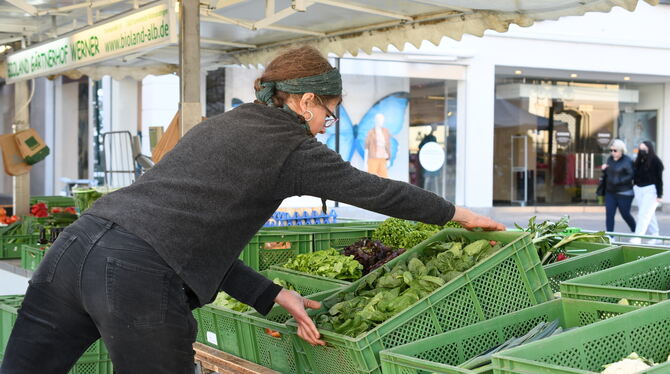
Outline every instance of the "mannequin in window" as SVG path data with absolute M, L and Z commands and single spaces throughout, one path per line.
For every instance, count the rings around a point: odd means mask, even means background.
M 368 168 L 368 172 L 384 178 L 388 178 L 388 174 L 387 163 L 390 158 L 390 138 L 391 136 L 389 130 L 383 127 L 385 119 L 384 114 L 378 113 L 375 117 L 375 127 L 368 132 L 365 143 L 366 155 Z

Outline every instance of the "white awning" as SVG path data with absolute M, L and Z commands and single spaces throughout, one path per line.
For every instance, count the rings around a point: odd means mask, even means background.
M 540 20 L 554 20 L 564 16 L 576 16 L 591 12 L 608 12 L 618 5 L 632 12 L 636 7 L 639 0 L 360 0 L 201 0 L 201 61 L 204 69 L 233 63 L 254 65 L 267 63 L 281 50 L 293 45 L 312 45 L 325 54 L 331 53 L 340 56 L 347 54 L 356 55 L 360 52 L 371 53 L 375 47 L 386 52 L 391 45 L 401 51 L 407 42 L 417 47 L 425 40 L 437 45 L 444 36 L 460 41 L 464 34 L 482 36 L 487 29 L 505 33 L 512 24 L 527 27 Z M 142 0 L 63 1 L 59 0 L 0 0 L 0 45 L 7 44 L 19 49 L 22 40 L 32 43 L 45 41 L 141 6 L 157 2 Z M 178 64 L 178 50 L 174 45 L 96 64 L 94 68 L 77 68 L 78 73 L 101 75 L 106 70 L 118 77 L 141 75 L 150 71 L 174 71 L 174 65 Z M 656 5 L 659 0 L 645 0 L 649 4 Z

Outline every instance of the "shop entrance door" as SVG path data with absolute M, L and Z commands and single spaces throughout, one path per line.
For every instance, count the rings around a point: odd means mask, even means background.
M 559 101 L 554 100 L 550 109 L 547 126 L 543 128 L 538 128 L 535 144 L 537 157 L 537 178 L 536 183 L 537 203 L 542 204 L 593 204 L 597 203 L 596 189 L 601 175 L 601 165 L 605 160 L 607 147 L 611 137 L 611 129 L 594 126 L 592 120 L 592 110 L 590 106 L 570 107 Z

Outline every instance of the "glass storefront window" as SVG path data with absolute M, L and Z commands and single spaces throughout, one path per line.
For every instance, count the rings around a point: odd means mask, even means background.
M 610 141 L 616 138 L 622 139 L 628 145 L 628 155 L 634 159 L 640 142 L 647 139 L 657 143 L 657 125 L 659 114 L 663 107 L 663 84 L 644 83 L 572 82 L 546 78 L 520 78 L 498 74 L 496 79 L 495 112 L 494 181 L 494 204 L 588 204 L 597 202 L 596 189 L 601 174 L 600 167 L 609 158 L 608 148 Z
M 343 158 L 359 169 L 384 177 L 408 182 L 429 190 L 451 201 L 455 201 L 456 133 L 457 80 L 428 78 L 426 73 L 412 74 L 412 70 L 431 69 L 431 65 L 377 61 L 341 59 L 340 63 L 343 79 L 343 102 L 339 109 L 339 145 L 336 139 L 336 127 L 331 128 L 319 138 L 331 148 L 338 151 Z
M 456 150 L 457 82 L 453 81 L 415 78 L 411 79 L 410 94 L 409 167 L 410 183 L 419 186 L 435 193 L 450 201 L 455 201 Z M 431 151 L 423 148 L 433 142 L 444 151 L 444 160 L 439 154 L 431 158 L 426 152 L 420 158 L 420 153 Z
M 339 65 L 343 81 L 343 101 L 339 108 L 339 120 L 337 125 L 327 129 L 326 133 L 317 135 L 317 139 L 339 153 L 344 160 L 361 170 L 393 179 L 411 183 L 431 191 L 451 201 L 455 201 L 456 172 L 457 96 L 458 80 L 464 79 L 465 68 L 461 66 L 358 59 L 339 59 Z M 225 82 L 225 108 L 231 109 L 243 102 L 254 101 L 253 82 L 263 72 L 253 69 L 227 67 Z M 333 60 L 332 64 L 337 65 L 338 61 Z

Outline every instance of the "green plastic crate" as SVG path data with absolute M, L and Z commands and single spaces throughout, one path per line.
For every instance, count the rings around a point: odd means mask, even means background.
M 329 345 L 314 347 L 303 341 L 298 341 L 301 353 L 315 373 L 323 374 L 336 373 L 380 373 L 379 352 L 420 339 L 449 331 L 545 302 L 553 299 L 550 287 L 535 248 L 532 244 L 528 232 L 471 232 L 460 229 L 445 229 L 382 267 L 390 270 L 398 261 L 403 261 L 413 253 L 420 253 L 432 242 L 462 238 L 495 240 L 507 244 L 504 248 L 404 311 L 371 330 L 354 338 L 329 331 L 321 330 L 322 338 Z M 369 275 L 338 292 L 347 292 L 355 289 L 360 283 L 365 281 Z M 289 321 L 288 325 L 296 329 L 295 321 Z M 324 303 L 328 307 L 328 298 Z M 313 317 L 316 312 L 309 312 Z
M 242 260 L 249 266 L 258 271 L 266 270 L 273 265 L 282 265 L 292 259 L 299 254 L 308 253 L 312 252 L 313 246 L 313 237 L 311 233 L 292 232 L 282 231 L 271 231 L 261 230 L 256 234 L 246 246 L 242 253 Z
M 565 252 L 568 257 L 573 257 L 586 254 L 603 249 L 610 248 L 614 245 L 607 243 L 596 243 L 575 241 L 566 245 Z
M 644 306 L 663 301 L 668 299 L 670 295 L 670 252 L 665 252 L 608 269 L 562 282 L 560 288 L 562 297 L 616 303 L 625 298 L 633 305 Z
M 113 367 L 107 351 L 101 340 L 96 340 L 82 355 L 68 374 L 113 374 Z M 23 300 L 24 295 L 12 295 L 10 296 L 0 296 L 0 361 L 2 361 L 10 335 L 16 320 L 18 310 Z
M 314 251 L 330 249 L 330 248 L 341 249 L 350 245 L 361 239 L 370 237 L 377 225 L 348 225 L 336 226 L 339 224 L 323 224 L 319 225 L 308 225 L 267 228 L 263 228 L 261 232 L 275 232 L 280 231 L 294 233 L 312 234 L 314 243 L 313 248 Z
M 380 355 L 384 374 L 417 374 L 429 372 L 442 374 L 491 373 L 493 369 L 490 364 L 473 370 L 464 369 L 458 366 L 500 345 L 509 339 L 525 335 L 540 322 L 551 322 L 558 319 L 562 328 L 572 328 L 586 325 L 637 309 L 636 307 L 580 300 L 558 299 L 512 313 L 401 346 L 388 350 L 382 351 Z
M 75 207 L 75 202 L 73 197 L 61 196 L 34 196 L 30 198 L 30 204 L 31 206 L 39 202 L 44 202 L 47 206 L 49 210 L 54 207 L 63 207 L 61 208 L 70 207 Z
M 37 243 L 39 239 L 39 234 L 19 235 L 10 235 L 0 234 L 0 258 L 9 259 L 21 259 L 21 245 L 26 244 L 32 245 Z
M 328 232 L 318 233 L 314 233 L 314 251 L 322 250 L 326 250 L 331 248 L 340 249 L 347 247 L 360 240 L 371 237 L 370 230 L 364 228 L 348 227 L 341 228 L 331 228 Z
M 637 310 L 542 340 L 495 354 L 493 360 L 494 374 L 527 374 L 531 373 L 554 374 L 599 374 L 603 369 L 603 365 L 619 361 L 633 352 L 656 362 L 666 362 L 670 353 L 670 301 Z M 638 373 L 670 373 L 670 363 L 666 363 Z
M 248 360 L 253 360 L 256 356 L 252 339 L 249 335 L 249 328 L 243 324 L 248 320 L 242 319 L 242 315 L 252 313 L 252 311 L 244 312 L 239 312 L 210 305 L 206 305 L 193 311 L 194 316 L 198 322 L 198 330 L 197 341 L 223 351 Z M 293 284 L 301 295 L 306 296 L 329 290 L 337 289 L 342 286 L 335 281 L 324 278 L 320 280 L 305 276 L 267 269 L 261 273 L 270 279 L 279 278 Z
M 284 324 L 292 317 L 286 310 L 279 306 L 275 306 L 266 317 L 256 312 L 245 313 L 239 316 L 239 320 L 244 336 L 249 338 L 248 344 L 249 348 L 246 359 L 284 374 L 300 374 L 312 372 L 303 355 L 298 354 L 299 345 L 297 341 L 302 339 L 294 331 Z M 332 295 L 338 289 L 332 289 L 308 296 L 310 299 L 320 301 Z
M 606 248 L 580 256 L 547 265 L 544 267 L 552 288 L 552 291 L 559 292 L 561 282 L 630 262 L 668 251 L 666 248 L 634 246 L 611 246 Z
M 303 277 L 306 279 L 312 279 L 318 282 L 326 281 L 339 286 L 342 287 L 350 285 L 352 283 L 350 281 L 340 280 L 312 274 L 291 269 L 287 269 L 280 266 L 274 265 L 268 270 L 272 270 L 278 272 L 296 275 Z M 309 292 L 308 294 L 318 293 L 316 292 Z
M 47 249 L 47 246 L 33 245 L 29 245 L 23 244 L 21 252 L 21 267 L 28 270 L 36 270 L 43 258 Z

